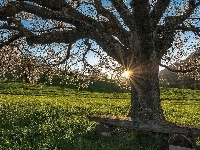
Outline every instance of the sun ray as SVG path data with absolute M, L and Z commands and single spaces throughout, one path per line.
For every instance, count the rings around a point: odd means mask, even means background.
M 129 70 L 126 70 L 122 73 L 122 77 L 129 78 L 130 76 L 130 71 Z

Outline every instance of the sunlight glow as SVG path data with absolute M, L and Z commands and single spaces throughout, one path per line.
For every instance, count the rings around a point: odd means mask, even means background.
M 129 78 L 131 73 L 130 71 L 126 70 L 125 70 L 122 75 L 122 77 Z

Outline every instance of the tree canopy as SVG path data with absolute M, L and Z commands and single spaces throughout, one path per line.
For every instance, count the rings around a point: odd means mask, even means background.
M 114 1 L 110 0 L 95 1 L 91 0 L 80 0 L 76 1 L 68 0 L 49 0 L 48 2 L 39 0 L 18 0 L 12 1 L 2 0 L 0 8 L 0 23 L 1 73 L 3 74 L 7 71 L 20 74 L 18 70 L 22 65 L 22 59 L 27 56 L 37 62 L 34 70 L 32 65 L 32 70 L 29 74 L 34 74 L 36 80 L 38 79 L 36 74 L 49 71 L 53 68 L 61 69 L 66 71 L 66 75 L 72 71 L 76 72 L 80 71 L 92 75 L 101 76 L 105 72 L 109 70 L 109 74 L 117 75 L 121 76 L 121 72 L 139 64 L 139 58 L 146 61 L 150 58 L 159 64 L 162 62 L 161 66 L 167 67 L 169 62 L 174 62 L 181 58 L 189 51 L 196 51 L 199 47 L 200 26 L 199 19 L 200 12 L 199 9 L 200 2 L 195 0 L 181 1 L 176 0 L 172 1 L 168 0 L 146 0 L 142 1 L 136 0 L 129 0 L 125 1 L 121 0 Z M 177 66 L 179 72 L 194 72 L 199 65 L 199 58 L 194 61 L 191 59 L 187 65 Z M 96 63 L 92 63 L 87 60 L 92 56 L 94 61 L 96 58 Z M 184 43 L 189 43 L 186 50 Z M 56 74 L 55 70 L 50 72 L 50 74 Z M 192 44 L 191 40 L 196 40 Z M 35 79 L 30 77 L 30 81 Z
M 191 73 L 195 78 L 199 78 L 200 56 L 199 50 L 200 36 L 200 1 L 198 0 L 108 0 L 50 0 L 46 1 L 42 0 L 15 0 L 9 1 L 7 0 L 1 1 L 0 12 L 0 52 L 1 67 L 0 71 L 3 76 L 7 72 L 11 72 L 17 77 L 24 75 L 30 80 L 37 80 L 40 74 L 44 74 L 50 79 L 55 75 L 63 76 L 67 81 L 74 82 L 86 80 L 81 84 L 86 85 L 88 81 L 87 77 L 90 76 L 94 79 L 104 79 L 100 77 L 111 75 L 115 81 L 122 78 L 122 71 L 129 75 L 129 80 L 120 80 L 130 84 L 131 90 L 131 106 L 129 116 L 137 118 L 163 120 L 164 116 L 160 103 L 159 78 L 158 80 L 159 65 L 167 68 L 172 71 L 179 73 Z M 195 53 L 196 57 L 188 57 L 191 53 Z M 171 63 L 174 67 L 170 68 Z

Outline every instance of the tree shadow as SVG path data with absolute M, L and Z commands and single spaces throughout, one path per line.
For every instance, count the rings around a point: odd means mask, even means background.
M 77 145 L 73 145 L 73 148 L 78 149 L 88 149 L 98 150 L 102 149 L 102 150 L 106 149 L 113 150 L 119 150 L 123 149 L 130 150 L 165 150 L 166 146 L 166 144 L 162 141 L 166 141 L 166 137 L 165 137 L 161 135 L 148 132 L 134 131 L 130 131 L 122 129 L 121 128 L 121 133 L 116 134 L 116 133 L 110 136 L 103 136 L 94 130 L 89 131 L 85 133 L 80 137 L 74 137 L 73 141 L 78 141 Z

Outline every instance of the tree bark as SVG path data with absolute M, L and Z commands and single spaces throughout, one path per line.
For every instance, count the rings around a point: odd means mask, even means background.
M 147 63 L 149 64 L 139 67 L 140 69 L 141 67 L 140 71 L 135 71 L 135 73 L 133 69 L 133 76 L 131 80 L 131 104 L 130 111 L 128 115 L 129 117 L 140 120 L 165 120 L 163 113 L 163 111 L 161 105 L 160 95 L 159 82 L 158 74 L 159 70 L 159 65 L 157 64 L 153 65 L 153 63 Z

